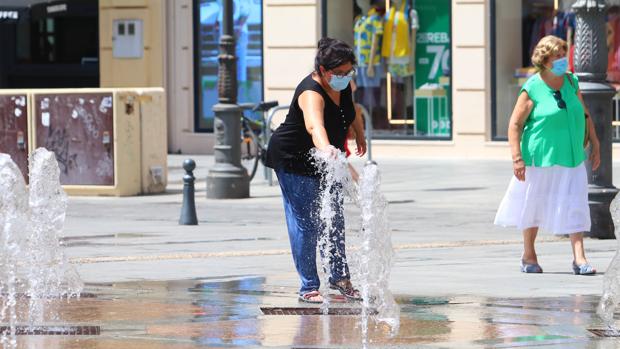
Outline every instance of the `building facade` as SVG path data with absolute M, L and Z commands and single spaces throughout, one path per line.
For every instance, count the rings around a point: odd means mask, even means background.
M 542 35 L 553 34 L 566 38 L 571 45 L 574 32 L 574 17 L 570 8 L 575 0 L 234 0 L 234 28 L 237 39 L 239 102 L 255 102 L 261 100 L 278 100 L 282 106 L 290 103 L 296 84 L 312 71 L 317 41 L 323 36 L 339 38 L 353 45 L 358 59 L 356 101 L 367 109 L 373 129 L 373 153 L 399 156 L 487 158 L 507 158 L 509 151 L 506 139 L 508 120 L 521 85 L 531 73 L 529 58 L 534 44 Z M 98 0 L 98 56 L 84 61 L 98 64 L 99 76 L 91 75 L 91 80 L 98 79 L 100 87 L 164 87 L 167 92 L 168 136 L 168 148 L 171 153 L 212 153 L 214 144 L 212 106 L 217 100 L 217 59 L 221 17 L 221 0 Z M 620 82 L 620 8 L 611 1 L 608 18 L 609 80 Z M 45 9 L 69 9 L 75 1 L 28 1 L 32 3 L 45 3 Z M 618 108 L 614 108 L 614 137 L 620 139 Z M 0 9 L 0 25 L 13 19 L 14 13 L 2 14 L 12 8 Z M 15 87 L 6 85 L 7 78 L 0 73 L 0 88 Z M 93 65 L 83 65 L 92 71 Z
M 491 95 L 490 66 L 490 0 L 422 0 L 384 1 L 328 0 L 247 0 L 254 6 L 260 5 L 262 24 L 262 99 L 288 104 L 298 82 L 312 70 L 317 41 L 324 35 L 341 39 L 355 47 L 359 62 L 356 99 L 367 108 L 372 119 L 375 153 L 396 153 L 407 156 L 503 156 L 507 150 L 505 142 L 493 142 L 491 135 L 490 99 Z M 207 152 L 212 149 L 213 135 L 201 126 L 207 82 L 200 71 L 204 52 L 217 52 L 205 48 L 204 38 L 209 30 L 204 8 L 217 5 L 217 1 L 201 0 L 183 0 L 167 3 L 168 47 L 168 80 L 170 124 L 169 131 L 169 147 L 172 152 Z M 246 63 L 237 65 L 248 70 L 247 79 L 252 75 L 249 57 Z M 239 100 L 244 102 L 247 95 L 240 86 Z M 371 47 L 374 39 L 374 57 L 369 57 L 367 46 Z M 382 23 L 373 23 L 368 17 L 381 18 Z M 183 47 L 194 53 L 193 62 L 187 53 Z M 368 68 L 374 65 L 374 74 L 368 74 Z M 259 94 L 250 96 L 255 100 L 261 98 Z

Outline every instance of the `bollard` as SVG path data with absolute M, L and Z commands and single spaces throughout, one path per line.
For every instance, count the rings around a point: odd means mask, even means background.
M 183 162 L 183 167 L 186 172 L 183 178 L 184 185 L 183 192 L 183 201 L 179 223 L 181 225 L 198 225 L 195 204 L 195 185 L 194 187 L 195 178 L 192 171 L 195 169 L 196 165 L 193 159 L 188 159 Z

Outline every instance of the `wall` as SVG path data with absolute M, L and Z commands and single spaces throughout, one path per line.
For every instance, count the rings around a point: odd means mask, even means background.
M 264 91 L 266 100 L 279 100 L 280 104 L 289 104 L 296 87 L 303 77 L 312 71 L 317 42 L 320 38 L 320 0 L 263 0 L 263 7 L 264 25 L 263 29 L 264 69 Z
M 506 137 L 509 119 L 516 100 L 519 89 L 518 85 L 514 81 L 514 69 L 522 66 L 521 55 L 516 53 L 522 52 L 521 32 L 522 10 L 521 1 L 496 1 L 496 12 L 495 16 L 496 26 L 496 63 L 495 67 L 496 71 L 497 115 L 497 135 Z
M 184 153 L 197 154 L 212 153 L 215 139 L 213 133 L 194 133 L 195 102 L 194 75 L 194 60 L 193 11 L 192 0 L 175 0 L 166 2 L 166 32 L 168 44 L 167 57 L 167 80 L 166 91 L 168 91 L 168 112 L 170 116 L 168 121 L 169 129 L 168 135 L 169 147 L 169 153 Z
M 164 0 L 99 0 L 100 52 L 100 87 L 163 87 L 165 83 L 165 35 Z M 143 21 L 143 43 L 144 49 L 142 58 L 134 59 L 119 59 L 113 57 L 113 21 L 118 19 L 139 19 Z

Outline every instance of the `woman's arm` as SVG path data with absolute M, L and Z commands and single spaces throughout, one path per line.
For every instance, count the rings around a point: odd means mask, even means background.
M 363 156 L 366 152 L 367 148 L 364 129 L 364 123 L 362 111 L 358 105 L 354 103 L 356 115 L 351 127 L 354 133 L 356 142 L 356 155 Z
M 586 115 L 589 115 L 586 119 L 586 126 L 588 129 L 589 140 L 592 146 L 590 155 L 589 159 L 591 162 L 592 170 L 596 170 L 600 165 L 600 143 L 596 133 L 595 127 L 593 122 L 592 117 L 584 102 L 582 94 L 578 89 L 577 94 L 583 106 Z
M 321 150 L 333 152 L 336 149 L 330 144 L 324 124 L 324 117 L 323 112 L 325 103 L 322 96 L 315 91 L 307 90 L 300 95 L 298 99 L 299 106 L 303 112 L 305 125 L 307 132 L 311 135 L 314 146 Z
M 522 158 L 521 147 L 520 143 L 523 129 L 525 122 L 529 116 L 533 107 L 533 101 L 530 99 L 528 93 L 524 91 L 519 96 L 511 116 L 508 129 L 508 136 L 513 162 L 513 170 L 516 178 L 521 181 L 525 181 L 525 164 Z

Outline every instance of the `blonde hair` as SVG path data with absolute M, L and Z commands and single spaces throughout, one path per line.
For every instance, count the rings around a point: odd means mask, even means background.
M 543 71 L 547 69 L 544 64 L 547 62 L 550 57 L 558 54 L 563 50 L 566 54 L 567 48 L 567 42 L 553 35 L 549 35 L 544 37 L 539 41 L 534 50 L 531 59 L 532 62 L 538 71 Z

